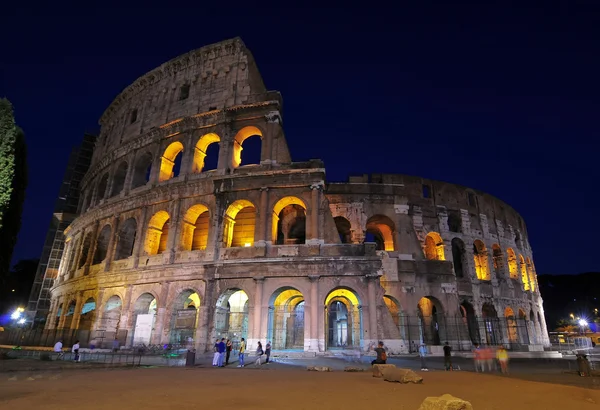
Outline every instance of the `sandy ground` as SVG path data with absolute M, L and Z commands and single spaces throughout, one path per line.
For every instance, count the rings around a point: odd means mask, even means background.
M 465 372 L 424 372 L 424 385 L 402 385 L 373 378 L 370 373 L 354 373 L 334 372 L 328 373 L 310 372 L 281 365 L 256 369 L 248 367 L 243 369 L 231 368 L 218 369 L 208 368 L 147 368 L 100 370 L 78 370 L 26 375 L 20 374 L 18 380 L 0 379 L 0 408 L 13 410 L 26 409 L 83 409 L 88 410 L 133 408 L 156 409 L 204 408 L 229 409 L 361 409 L 370 408 L 404 410 L 416 410 L 425 397 L 449 393 L 470 401 L 476 410 L 491 409 L 531 410 L 536 409 L 600 409 L 600 391 L 560 385 L 519 380 L 498 376 L 476 374 Z

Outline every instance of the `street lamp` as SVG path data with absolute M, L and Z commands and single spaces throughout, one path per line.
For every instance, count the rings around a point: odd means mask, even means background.
M 17 320 L 22 316 L 20 315 L 24 312 L 24 308 L 20 307 L 19 306 L 11 315 L 11 319 L 16 320 Z

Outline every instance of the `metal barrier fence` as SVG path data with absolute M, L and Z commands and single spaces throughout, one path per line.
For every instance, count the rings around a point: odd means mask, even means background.
M 36 329 L 26 329 L 19 328 L 15 329 L 8 329 L 0 333 L 0 345 L 33 346 L 45 346 L 49 347 L 53 346 L 57 341 L 61 340 L 64 346 L 71 346 L 78 340 L 82 348 L 99 348 L 112 349 L 115 339 L 115 334 L 114 332 L 109 335 L 103 330 L 89 331 L 91 330 L 67 329 L 56 329 L 52 330 Z M 117 333 L 116 338 L 119 346 L 125 346 L 127 338 L 127 330 L 122 330 Z

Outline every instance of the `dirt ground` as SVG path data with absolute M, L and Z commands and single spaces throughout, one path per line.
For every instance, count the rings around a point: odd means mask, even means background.
M 3 374 L 0 380 L 0 408 L 13 410 L 28 409 L 83 409 L 88 410 L 133 408 L 156 409 L 204 408 L 229 409 L 361 409 L 370 408 L 404 410 L 416 410 L 425 397 L 449 393 L 471 402 L 475 410 L 492 409 L 530 410 L 541 409 L 600 409 L 600 391 L 567 386 L 511 379 L 499 376 L 483 375 L 464 372 L 423 372 L 424 385 L 402 385 L 373 378 L 370 373 L 308 372 L 297 368 L 271 367 L 264 366 L 260 369 L 214 368 L 147 368 L 100 370 L 76 370 L 35 374 Z

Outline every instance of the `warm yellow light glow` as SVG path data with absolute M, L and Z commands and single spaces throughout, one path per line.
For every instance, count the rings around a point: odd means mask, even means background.
M 522 255 L 519 255 L 519 259 L 521 271 L 521 278 L 523 283 L 523 287 L 525 291 L 529 291 L 530 289 L 529 281 L 528 277 L 527 268 L 525 262 L 525 261 Z
M 518 271 L 516 254 L 512 248 L 508 248 L 507 251 L 508 260 L 509 274 L 510 278 L 514 279 L 518 279 Z
M 177 141 L 170 144 L 165 150 L 161 160 L 159 179 L 160 182 L 165 181 L 171 179 L 174 175 L 173 170 L 177 156 L 182 152 L 184 148 L 182 142 Z
M 277 239 L 279 216 L 280 212 L 288 205 L 297 205 L 301 207 L 306 211 L 306 206 L 304 202 L 300 199 L 292 196 L 288 196 L 281 199 L 276 203 L 273 209 L 272 222 L 272 241 L 275 245 Z
M 187 308 L 190 306 L 194 306 L 197 310 L 200 306 L 200 298 L 198 294 L 197 293 L 192 293 L 188 298 L 191 302 L 186 304 L 188 305 L 184 307 Z
M 330 292 L 325 301 L 325 306 L 329 305 L 330 301 L 335 298 L 340 298 L 345 299 L 349 301 L 351 305 L 355 306 L 359 306 L 359 301 L 356 295 L 352 290 L 340 288 Z
M 195 147 L 193 165 L 192 172 L 196 173 L 200 173 L 203 169 L 205 164 L 205 158 L 207 154 L 207 150 L 210 145 L 214 143 L 219 143 L 221 140 L 218 134 L 213 133 L 209 133 L 200 137 Z
M 249 247 L 253 244 L 249 243 L 246 243 L 245 242 L 244 247 Z
M 528 274 L 530 289 L 532 292 L 535 291 L 536 287 L 536 283 L 535 272 L 534 272 L 532 263 L 530 258 L 528 257 L 526 260 L 526 266 Z
M 490 272 L 488 262 L 488 255 L 487 250 L 484 243 L 480 240 L 475 240 L 474 245 L 474 260 L 476 273 L 478 280 L 490 280 Z
M 238 131 L 234 139 L 233 149 L 234 149 L 232 160 L 232 167 L 235 168 L 239 167 L 241 164 L 241 153 L 243 149 L 242 145 L 244 141 L 248 138 L 252 136 L 259 135 L 262 140 L 263 135 L 261 131 L 257 127 L 251 126 L 247 126 Z
M 149 255 L 153 255 L 163 252 L 168 234 L 168 224 L 170 217 L 166 211 L 159 211 L 153 215 L 148 224 L 146 238 L 144 244 L 144 250 Z
M 425 244 L 424 248 L 426 258 L 430 260 L 438 260 L 443 261 L 445 260 L 444 247 L 443 241 L 440 235 L 436 232 L 429 232 L 425 239 Z
M 226 247 L 237 247 L 244 246 L 245 243 L 254 243 L 254 237 L 256 218 L 254 205 L 249 200 L 238 200 L 231 204 L 226 211 L 223 227 L 224 231 L 224 241 Z
M 367 222 L 366 227 L 367 232 L 375 235 L 379 235 L 383 243 L 383 250 L 388 251 L 395 251 L 394 243 L 394 239 L 393 235 L 394 225 L 390 218 L 384 215 L 375 215 L 370 218 Z
M 517 332 L 517 325 L 512 308 L 508 307 L 505 310 L 504 315 L 507 321 L 507 322 L 509 341 L 513 343 L 516 342 L 518 337 Z
M 209 225 L 210 225 L 208 209 L 204 204 L 196 204 L 188 209 L 184 215 L 183 228 L 181 239 L 181 246 L 182 250 L 201 250 L 205 249 L 207 245 Z

